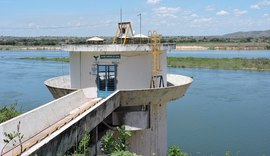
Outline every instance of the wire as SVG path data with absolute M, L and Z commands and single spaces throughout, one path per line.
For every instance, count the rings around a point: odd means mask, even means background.
M 109 22 L 107 23 L 93 24 L 89 25 L 85 25 L 69 26 L 43 26 L 27 27 L 0 27 L 0 29 L 5 30 L 16 30 L 18 29 L 23 30 L 38 29 L 57 29 L 72 28 L 79 28 L 88 27 L 92 27 L 104 25 L 109 25 L 113 22 Z

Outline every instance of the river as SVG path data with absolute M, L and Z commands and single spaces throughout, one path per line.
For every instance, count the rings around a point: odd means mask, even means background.
M 171 73 L 192 76 L 195 80 L 183 98 L 172 102 L 168 106 L 168 145 L 178 145 L 185 151 L 192 155 L 224 155 L 225 151 L 230 150 L 235 155 L 243 156 L 266 155 L 270 155 L 270 76 L 270 72 L 226 70 L 191 69 L 169 68 L 167 72 Z M 68 53 L 61 51 L 0 51 L 0 81 L 0 105 L 16 102 L 25 111 L 30 110 L 52 100 L 53 99 L 49 92 L 43 83 L 46 79 L 57 76 L 68 74 L 69 68 L 68 63 L 47 61 L 21 60 L 16 58 L 23 57 L 68 57 Z M 242 57 L 251 58 L 250 55 L 245 53 L 239 56 L 233 56 L 238 51 L 229 51 L 225 55 L 223 51 L 197 51 L 198 55 L 205 57 Z M 197 56 L 196 51 L 175 51 L 177 52 L 169 52 L 169 56 L 173 53 L 178 56 L 186 53 L 181 57 Z M 252 58 L 267 57 L 270 55 L 270 51 L 259 51 L 257 55 L 253 54 Z
M 192 50 L 188 51 L 184 50 L 183 51 L 175 50 L 176 51 L 172 51 L 168 52 L 168 56 L 173 57 L 198 57 L 215 58 L 270 58 L 270 51 L 268 50 Z

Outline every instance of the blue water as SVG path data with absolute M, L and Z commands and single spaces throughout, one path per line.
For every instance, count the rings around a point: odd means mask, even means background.
M 243 71 L 223 70 L 191 69 L 168 68 L 169 73 L 192 76 L 195 80 L 187 92 L 185 97 L 179 100 L 172 102 L 168 105 L 168 144 L 171 145 L 175 144 L 180 146 L 185 151 L 193 155 L 224 155 L 225 151 L 229 150 L 236 154 L 244 156 L 270 155 L 270 72 Z
M 45 80 L 53 77 L 63 75 L 69 73 L 69 66 L 67 63 L 48 61 L 34 61 L 18 59 L 16 58 L 27 57 L 61 57 L 67 56 L 67 52 L 57 51 L 0 51 L 0 100 L 0 106 L 12 103 L 17 102 L 18 108 L 22 108 L 23 112 L 29 110 L 46 103 L 53 99 L 48 90 L 44 84 Z
M 174 51 L 168 52 L 168 56 L 173 57 L 198 57 L 215 58 L 270 58 L 270 50 L 242 50 L 238 51 L 234 50 L 228 51 L 230 50 L 177 50 L 179 51 Z
M 29 50 L 21 51 L 1 51 L 0 49 L 0 59 L 13 59 L 27 57 L 46 57 L 50 58 L 63 57 L 67 57 L 69 56 L 68 52 L 64 51 L 48 51 L 50 50 L 42 51 Z
M 182 99 L 171 102 L 168 106 L 168 145 L 176 144 L 192 155 L 224 155 L 226 150 L 232 151 L 234 156 L 238 152 L 238 156 L 270 155 L 270 72 L 245 71 L 223 70 L 193 69 L 169 68 L 167 72 L 171 73 L 191 76 L 195 79 L 186 94 Z M 48 102 L 53 99 L 49 92 L 45 86 L 44 81 L 52 77 L 68 74 L 69 70 L 68 63 L 48 61 L 21 60 L 15 58 L 26 57 L 68 57 L 68 53 L 61 51 L 0 51 L 0 106 L 17 101 L 19 105 L 25 112 Z M 204 51 L 207 57 L 212 57 L 212 51 Z M 234 51 L 228 51 L 228 55 L 236 52 Z M 265 55 L 267 55 L 269 51 L 265 51 Z

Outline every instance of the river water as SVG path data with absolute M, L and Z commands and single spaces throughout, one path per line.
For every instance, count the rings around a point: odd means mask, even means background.
M 198 57 L 215 58 L 270 58 L 270 51 L 268 50 L 239 50 L 241 51 L 233 50 L 192 50 L 190 51 L 172 51 L 168 52 L 168 56 L 175 57 Z
M 67 63 L 48 61 L 35 61 L 18 59 L 16 58 L 29 57 L 67 57 L 69 53 L 60 51 L 0 51 L 0 105 L 3 106 L 7 104 L 17 102 L 18 108 L 27 111 L 53 100 L 53 99 L 48 90 L 44 84 L 44 81 L 50 78 L 63 75 L 68 74 L 69 70 L 69 67 Z
M 192 69 L 168 68 L 169 73 L 185 75 L 194 77 L 194 81 L 183 98 L 172 102 L 168 106 L 168 145 L 178 145 L 185 151 L 192 155 L 224 155 L 225 151 L 230 150 L 235 155 L 243 156 L 266 155 L 270 155 L 270 72 L 225 70 Z M 49 92 L 43 83 L 46 79 L 57 76 L 68 74 L 69 70 L 69 64 L 60 62 L 46 61 L 20 60 L 16 58 L 25 57 L 68 57 L 68 53 L 61 51 L 0 51 L 0 105 L 11 103 L 17 101 L 19 107 L 21 107 L 25 112 L 48 102 L 53 99 Z M 257 51 L 251 56 L 251 51 L 247 51 L 248 53 L 241 51 L 227 51 L 226 55 L 223 51 L 175 51 L 168 54 L 171 55 L 186 57 L 190 56 L 211 57 L 242 57 L 252 58 L 265 57 L 269 58 L 270 51 Z M 235 56 L 235 52 L 240 55 Z

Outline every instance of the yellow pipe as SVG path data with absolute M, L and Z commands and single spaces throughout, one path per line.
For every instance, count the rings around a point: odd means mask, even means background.
M 129 27 L 127 27 L 127 31 L 126 29 L 127 32 L 123 43 L 124 45 L 126 43 L 126 39 L 128 35 L 129 31 Z

